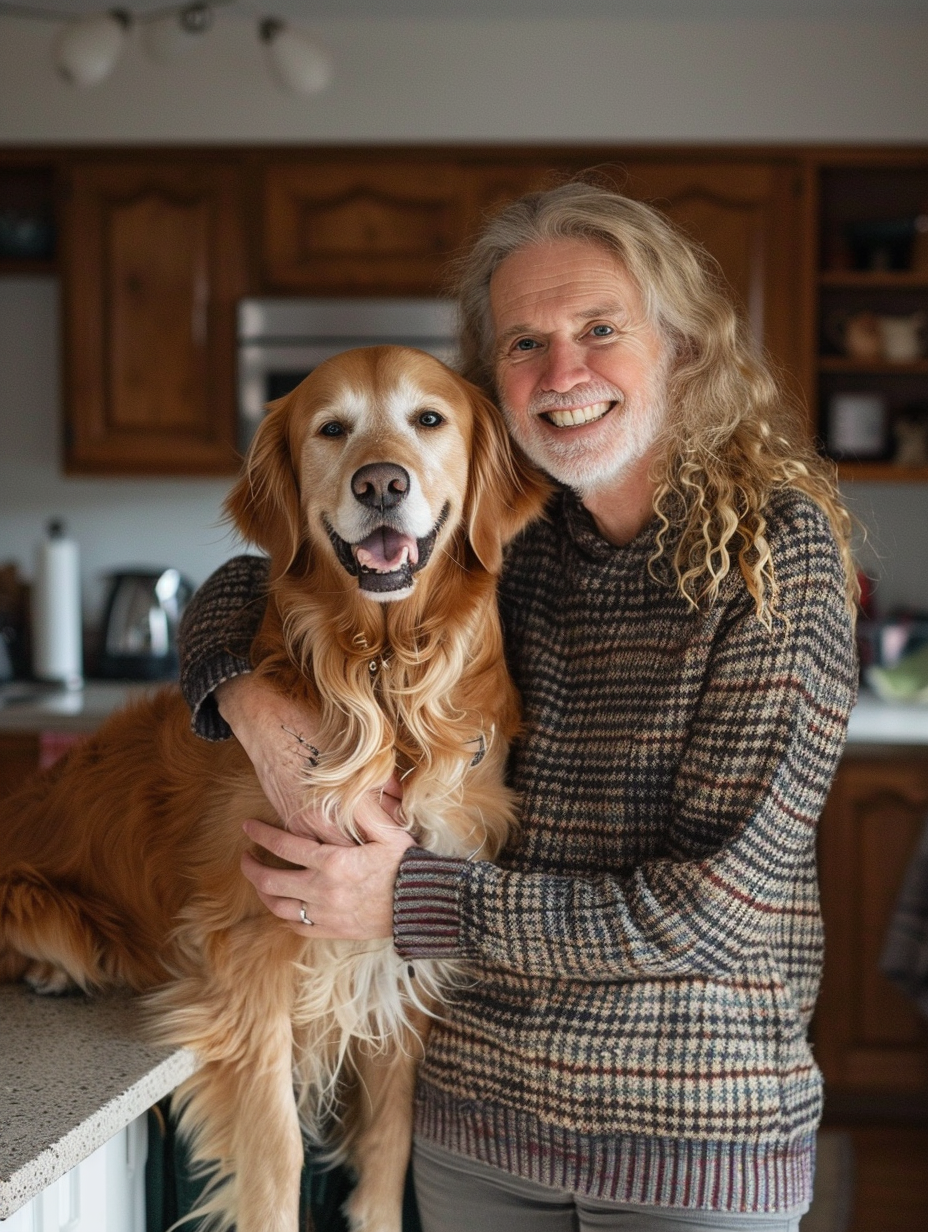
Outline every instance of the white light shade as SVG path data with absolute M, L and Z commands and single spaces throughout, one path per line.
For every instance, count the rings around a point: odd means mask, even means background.
M 151 21 L 145 21 L 142 27 L 142 44 L 147 54 L 155 61 L 164 64 L 171 62 L 202 43 L 202 39 L 212 24 L 212 10 L 207 3 L 192 3 L 183 9 L 165 13 Z
M 273 77 L 288 91 L 303 95 L 311 95 L 323 91 L 331 81 L 333 68 L 330 54 L 306 33 L 275 19 L 268 19 L 261 24 L 260 33 L 266 48 L 268 61 Z
M 129 22 L 128 16 L 118 11 L 93 15 L 75 20 L 64 27 L 56 40 L 54 49 L 55 63 L 60 73 L 72 84 L 83 87 L 96 84 L 106 78 L 114 67 L 123 49 Z

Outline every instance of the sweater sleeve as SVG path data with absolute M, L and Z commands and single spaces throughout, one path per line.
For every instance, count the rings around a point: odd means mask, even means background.
M 845 607 L 842 571 L 835 545 L 814 518 L 791 525 L 786 567 L 778 568 L 780 618 L 771 636 L 758 621 L 743 586 L 718 625 L 688 741 L 670 793 L 667 856 L 643 862 L 624 875 L 565 876 L 501 868 L 490 863 L 453 860 L 411 848 L 402 862 L 394 896 L 394 941 L 403 957 L 478 957 L 522 974 L 595 980 L 727 974 L 744 964 L 775 928 L 789 930 L 791 913 L 817 911 L 814 896 L 797 899 L 797 883 L 810 881 L 817 821 L 839 759 L 858 683 L 852 624 Z
M 225 563 L 199 588 L 185 611 L 179 628 L 180 686 L 192 714 L 191 727 L 197 735 L 212 741 L 228 739 L 233 732 L 219 714 L 213 691 L 224 681 L 250 671 L 250 648 L 264 615 L 268 575 L 268 560 L 254 556 L 239 556 Z

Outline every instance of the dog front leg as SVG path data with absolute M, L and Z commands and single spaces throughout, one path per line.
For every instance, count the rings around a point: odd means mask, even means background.
M 193 1214 L 214 1219 L 208 1226 L 239 1232 L 297 1232 L 303 1147 L 293 1089 L 290 1021 L 264 1019 L 260 1042 L 240 1050 L 234 1057 L 206 1062 L 176 1093 L 181 1108 L 180 1133 L 190 1142 L 193 1164 L 206 1167 L 210 1180 Z
M 359 1177 L 345 1208 L 352 1232 L 401 1232 L 403 1194 L 411 1147 L 414 1091 L 418 1062 L 422 1054 L 429 1021 L 426 1016 L 416 1014 L 417 1030 L 404 1032 L 384 1050 L 374 1050 L 360 1043 L 351 1055 L 357 1083 L 351 1101 L 348 1159 Z

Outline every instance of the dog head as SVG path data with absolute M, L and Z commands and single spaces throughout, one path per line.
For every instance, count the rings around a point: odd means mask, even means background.
M 302 559 L 327 554 L 339 577 L 375 601 L 402 599 L 412 592 L 418 576 L 461 532 L 480 566 L 492 574 L 500 571 L 503 546 L 543 508 L 549 485 L 513 448 L 499 413 L 479 391 L 434 358 L 411 348 L 382 346 L 349 351 L 324 362 L 289 395 L 273 405 L 258 430 L 241 477 L 226 501 L 227 512 L 243 534 L 271 556 L 273 576 L 280 577 Z

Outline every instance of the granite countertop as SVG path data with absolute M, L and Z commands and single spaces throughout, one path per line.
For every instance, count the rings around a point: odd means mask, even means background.
M 36 1194 L 72 1168 L 192 1074 L 197 1067 L 193 1052 L 154 1047 L 143 1040 L 138 1005 L 130 995 L 39 997 L 22 984 L 0 986 L 0 1153 L 0 1220 L 4 1220 Z
M 77 734 L 95 731 L 113 711 L 161 686 L 153 684 L 100 681 L 87 682 L 84 687 L 71 690 L 56 686 L 26 681 L 19 681 L 0 685 L 0 732 L 31 733 L 43 731 L 68 732 Z
M 873 745 L 928 746 L 928 704 L 892 702 L 883 701 L 868 689 L 862 689 L 857 703 L 850 717 L 847 740 L 849 746 L 864 744 Z

